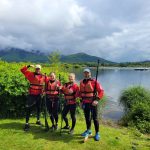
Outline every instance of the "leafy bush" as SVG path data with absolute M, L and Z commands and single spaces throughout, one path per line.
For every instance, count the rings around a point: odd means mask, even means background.
M 25 104 L 27 96 L 28 86 L 29 86 L 28 82 L 25 78 L 23 74 L 20 72 L 20 68 L 24 66 L 26 64 L 22 63 L 9 63 L 1 61 L 0 62 L 0 103 L 0 118 L 17 117 L 23 117 L 25 114 Z M 51 71 L 55 71 L 55 72 L 58 78 L 59 74 L 61 75 L 61 82 L 63 83 L 67 81 L 67 74 L 66 72 L 62 72 L 61 69 L 48 67 L 43 67 L 42 70 L 43 73 L 47 72 L 47 76 Z M 28 62 L 27 64 L 29 64 Z
M 150 91 L 147 90 L 139 86 L 135 87 L 132 87 L 128 89 L 123 92 L 120 98 L 120 102 L 124 107 L 125 113 L 122 119 L 122 121 L 123 125 L 130 126 L 134 126 L 138 129 L 143 133 L 150 133 L 150 98 Z

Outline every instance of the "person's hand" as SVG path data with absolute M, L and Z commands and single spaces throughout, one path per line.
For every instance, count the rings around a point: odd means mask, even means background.
M 94 100 L 92 103 L 92 106 L 97 106 L 98 105 L 98 101 Z
M 58 85 L 59 90 L 60 90 L 64 87 L 62 86 L 60 86 Z
M 56 85 L 56 90 L 60 91 L 61 89 L 62 88 L 58 85 Z
M 30 65 L 30 67 L 34 68 L 35 66 L 34 65 Z
M 69 91 L 70 94 L 73 94 L 74 91 L 71 89 Z

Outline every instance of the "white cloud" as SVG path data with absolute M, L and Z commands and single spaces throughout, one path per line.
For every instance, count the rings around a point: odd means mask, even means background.
M 116 0 L 115 2 L 111 0 L 96 0 L 92 1 L 80 0 L 32 0 L 29 1 L 25 0 L 0 0 L 0 48 L 10 47 L 14 47 L 26 49 L 37 49 L 43 51 L 51 51 L 59 48 L 64 54 L 80 52 L 84 52 L 99 56 L 115 61 L 123 61 L 140 60 L 149 59 L 150 55 L 150 0 L 144 0 Z
M 84 8 L 77 5 L 76 1 L 72 0 L 60 0 L 62 1 L 57 0 L 53 1 L 54 0 L 31 0 L 30 2 L 26 0 L 1 0 L 0 3 L 0 38 L 3 39 L 1 43 L 1 46 L 14 46 L 18 45 L 19 47 L 26 48 L 32 48 L 43 49 L 41 48 L 47 49 L 51 48 L 51 44 L 52 46 L 54 41 L 55 43 L 55 47 L 57 47 L 57 42 L 59 47 L 59 42 L 61 43 L 62 38 L 61 40 L 62 35 L 68 34 L 74 28 L 80 26 L 82 26 L 83 22 L 82 21 L 82 15 L 84 11 Z

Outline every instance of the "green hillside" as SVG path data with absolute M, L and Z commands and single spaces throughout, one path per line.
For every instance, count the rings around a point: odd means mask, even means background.
M 114 63 L 112 62 L 111 62 L 102 58 L 94 56 L 89 55 L 85 53 L 76 53 L 78 54 L 73 54 L 65 56 L 62 56 L 61 61 L 64 62 L 68 62 L 72 63 L 79 62 L 83 63 L 88 62 L 97 62 L 95 61 L 99 59 L 101 63 Z
M 0 53 L 0 58 L 3 60 L 10 62 L 42 62 L 40 63 L 48 62 L 48 59 L 46 55 L 47 54 L 41 53 L 38 51 L 31 51 L 31 52 L 20 49 L 17 49 L 13 48 L 11 49 L 5 50 L 1 50 Z M 85 53 L 78 53 L 76 54 L 67 55 L 63 55 L 61 56 L 61 60 L 62 62 L 73 63 L 83 63 L 92 62 L 96 62 L 98 58 L 100 61 L 100 63 L 113 63 L 111 62 L 106 60 L 99 57 L 89 55 Z
M 0 51 L 0 58 L 3 60 L 10 62 L 44 62 L 48 61 L 47 57 L 44 55 L 39 53 L 33 52 L 29 52 L 24 50 L 18 49 L 10 49 L 8 50 L 4 50 Z

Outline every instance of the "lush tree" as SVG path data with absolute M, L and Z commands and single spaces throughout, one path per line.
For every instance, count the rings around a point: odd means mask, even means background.
M 54 51 L 48 56 L 48 58 L 49 62 L 54 65 L 57 64 L 61 63 L 60 62 L 61 54 L 60 56 L 60 51 L 58 50 Z

